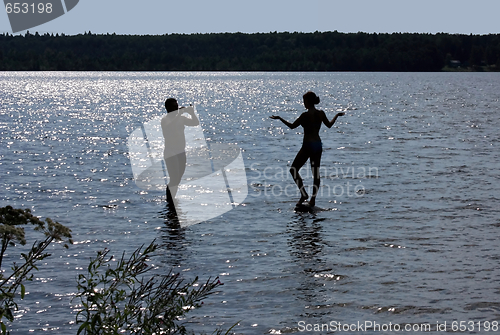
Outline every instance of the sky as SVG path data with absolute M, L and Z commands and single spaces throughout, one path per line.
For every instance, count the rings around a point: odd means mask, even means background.
M 500 11 L 500 0 L 319 0 L 135 0 L 80 0 L 76 7 L 62 16 L 39 26 L 28 29 L 32 33 L 55 33 L 70 35 L 82 34 L 89 31 L 99 34 L 112 33 L 130 35 L 158 35 L 174 33 L 206 33 L 239 32 L 245 33 L 334 31 L 345 32 L 389 33 L 398 32 L 424 33 L 481 34 L 500 33 L 500 21 L 497 16 Z M 5 10 L 0 16 L 0 33 L 13 33 Z M 17 33 L 24 35 L 26 31 Z

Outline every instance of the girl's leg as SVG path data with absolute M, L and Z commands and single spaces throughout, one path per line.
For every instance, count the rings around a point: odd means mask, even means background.
M 315 206 L 315 201 L 320 185 L 320 166 L 322 150 L 318 152 L 316 152 L 311 155 L 310 160 L 311 168 L 313 176 L 313 193 L 309 202 L 310 207 L 311 206 Z
M 298 187 L 301 194 L 301 197 L 297 204 L 302 204 L 308 197 L 308 195 L 304 188 L 303 181 L 299 173 L 300 168 L 303 166 L 309 157 L 309 155 L 306 151 L 301 148 L 295 158 L 290 169 L 290 172 L 295 182 Z

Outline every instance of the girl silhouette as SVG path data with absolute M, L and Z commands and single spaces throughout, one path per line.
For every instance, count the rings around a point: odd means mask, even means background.
M 270 116 L 271 119 L 279 119 L 292 130 L 300 125 L 304 128 L 304 134 L 302 146 L 295 158 L 290 169 L 291 174 L 300 191 L 301 196 L 296 205 L 300 205 L 309 197 L 304 187 L 302 178 L 299 173 L 300 168 L 306 163 L 307 159 L 310 159 L 311 168 L 313 175 L 313 193 L 309 201 L 311 207 L 315 206 L 315 202 L 320 183 L 320 165 L 322 153 L 322 144 L 319 132 L 322 122 L 330 129 L 339 117 L 345 115 L 345 113 L 337 113 L 330 122 L 323 111 L 316 109 L 314 105 L 319 104 L 320 100 L 318 96 L 310 91 L 303 95 L 304 106 L 308 110 L 302 114 L 295 122 L 291 123 L 278 116 Z

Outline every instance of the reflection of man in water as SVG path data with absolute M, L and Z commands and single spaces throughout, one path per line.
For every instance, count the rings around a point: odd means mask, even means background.
M 165 107 L 168 113 L 161 119 L 161 124 L 163 135 L 165 141 L 164 158 L 166 164 L 169 177 L 169 181 L 166 192 L 168 202 L 172 204 L 182 177 L 186 167 L 186 156 L 185 149 L 186 143 L 184 131 L 184 126 L 195 126 L 199 125 L 199 121 L 194 112 L 194 107 L 187 108 L 183 111 L 184 107 L 179 108 L 177 101 L 172 98 L 168 98 L 165 102 Z M 185 112 L 189 114 L 191 118 L 181 115 Z

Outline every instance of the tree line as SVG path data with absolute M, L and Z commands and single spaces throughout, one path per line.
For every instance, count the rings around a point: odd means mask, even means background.
M 456 69 L 499 71 L 500 67 L 500 34 L 478 35 L 403 33 L 382 34 L 372 33 L 343 33 L 336 32 L 294 33 L 284 32 L 244 34 L 234 33 L 140 35 L 93 34 L 89 32 L 73 36 L 31 33 L 20 35 L 0 34 L 0 71 L 7 71 L 438 71 Z

